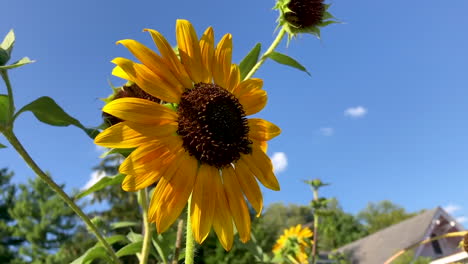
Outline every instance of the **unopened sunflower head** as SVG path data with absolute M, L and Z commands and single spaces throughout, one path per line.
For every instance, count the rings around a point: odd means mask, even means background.
M 105 105 L 103 111 L 123 121 L 103 130 L 95 139 L 95 144 L 112 148 L 136 148 L 119 167 L 119 172 L 126 175 L 121 187 L 127 191 L 137 191 L 158 182 L 150 203 L 148 215 L 149 221 L 155 222 L 158 232 L 163 232 L 171 226 L 191 198 L 190 215 L 194 237 L 197 242 L 202 243 L 213 228 L 224 248 L 228 251 L 233 245 L 234 224 L 242 242 L 249 241 L 251 220 L 245 197 L 259 216 L 263 206 L 262 194 L 257 180 L 270 189 L 279 190 L 279 184 L 274 174 L 271 161 L 266 154 L 267 142 L 281 133 L 276 125 L 262 119 L 247 117 L 263 109 L 267 101 L 267 93 L 262 89 L 263 81 L 258 79 L 241 80 L 239 67 L 231 62 L 232 54 L 232 35 L 226 34 L 215 46 L 213 29 L 209 27 L 199 39 L 190 21 L 178 20 L 176 27 L 178 57 L 168 42 L 158 31 L 147 29 L 158 49 L 159 54 L 135 40 L 127 39 L 117 42 L 127 48 L 141 62 L 136 62 L 123 58 L 115 58 L 113 74 L 135 84 L 146 93 L 162 101 L 158 102 L 139 97 L 126 97 L 113 100 Z
M 320 38 L 320 28 L 337 22 L 333 16 L 328 11 L 329 5 L 324 3 L 324 0 L 278 0 L 274 8 L 279 10 L 280 14 L 278 19 L 279 27 L 284 27 L 288 33 L 290 39 L 300 33 L 310 33 Z

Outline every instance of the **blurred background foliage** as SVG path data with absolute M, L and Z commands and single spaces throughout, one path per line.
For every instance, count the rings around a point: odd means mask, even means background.
M 10 181 L 14 173 L 5 168 L 0 170 L 0 263 L 24 264 L 28 263 L 41 264 L 70 263 L 92 247 L 96 242 L 72 211 L 37 177 L 24 184 L 15 184 Z M 269 254 L 276 240 L 285 228 L 299 224 L 311 227 L 313 222 L 313 211 L 310 206 L 278 203 L 273 203 L 266 208 L 260 218 L 255 218 L 252 210 L 252 231 L 257 243 L 250 241 L 243 245 L 236 236 L 234 248 L 229 252 L 225 251 L 212 233 L 202 245 L 197 247 L 195 258 L 196 263 L 205 264 L 224 264 L 259 263 L 258 251 Z M 319 252 L 327 252 L 406 219 L 416 214 L 408 212 L 403 208 L 389 201 L 370 203 L 356 215 L 346 213 L 341 207 L 338 200 L 330 199 L 327 206 L 327 216 L 322 218 L 319 231 Z M 78 201 L 88 212 L 106 236 L 120 235 L 125 236 L 131 241 L 133 233 L 141 233 L 141 215 L 136 194 L 122 191 L 119 185 L 113 185 L 96 192 Z M 158 250 L 158 254 L 152 254 L 150 263 L 164 263 L 161 254 L 168 260 L 172 259 L 175 244 L 177 224 L 174 224 L 169 231 L 162 235 L 154 234 L 153 243 Z M 96 171 L 112 175 L 117 173 L 118 158 L 110 155 L 95 167 Z M 121 258 L 126 263 L 139 263 L 134 254 Z M 112 244 L 116 251 L 124 247 L 126 243 L 123 241 Z M 135 223 L 116 228 L 115 223 L 131 223 Z M 178 261 L 183 264 L 183 253 Z M 91 263 L 102 263 L 97 259 Z M 186 217 L 182 214 L 181 219 Z

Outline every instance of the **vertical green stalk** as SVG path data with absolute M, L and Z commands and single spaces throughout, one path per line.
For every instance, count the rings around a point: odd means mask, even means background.
M 284 27 L 282 27 L 277 36 L 265 53 L 261 56 L 260 60 L 259 60 L 245 77 L 244 80 L 251 78 L 254 74 L 266 60 L 269 56 L 276 48 L 279 44 L 283 38 L 286 32 L 286 31 Z
M 185 263 L 188 264 L 194 264 L 194 254 L 195 246 L 191 224 L 191 204 L 192 196 L 189 197 L 187 208 L 187 218 L 186 239 L 186 244 L 185 259 Z
M 318 252 L 317 251 L 318 235 L 319 219 L 319 215 L 317 212 L 317 210 L 314 210 L 314 215 L 313 213 L 314 219 L 314 225 L 313 236 L 312 255 L 312 264 L 316 264 L 317 260 L 317 256 Z M 313 188 L 313 192 L 314 200 L 317 201 L 319 200 L 318 192 L 318 188 Z
M 108 252 L 114 263 L 121 263 L 110 245 L 100 233 L 97 228 L 81 209 L 80 207 L 76 205 L 72 199 L 63 191 L 61 187 L 54 182 L 47 174 L 43 172 L 40 168 L 30 156 L 17 138 L 12 131 L 5 131 L 4 134 L 7 139 L 24 160 L 35 173 L 54 190 L 69 207 L 83 220 L 88 227 L 90 231 L 94 234 L 102 245 Z
M 143 219 L 144 229 L 143 227 L 144 237 L 143 243 L 140 260 L 139 264 L 146 264 L 148 261 L 152 232 L 151 225 L 148 220 L 148 210 L 147 189 L 145 188 L 139 191 L 139 198 L 142 209 L 143 215 Z
M 172 262 L 172 264 L 176 264 L 178 263 L 181 245 L 183 233 L 184 224 L 184 220 L 180 219 L 178 223 L 177 233 L 173 259 Z
M 13 118 L 15 109 L 14 108 L 14 100 L 13 95 L 12 88 L 7 71 L 8 70 L 0 70 L 0 73 L 6 85 L 8 94 L 9 102 L 9 112 L 8 114 L 9 122 L 13 122 L 12 121 L 11 119 Z M 9 127 L 10 126 L 13 124 L 9 123 Z

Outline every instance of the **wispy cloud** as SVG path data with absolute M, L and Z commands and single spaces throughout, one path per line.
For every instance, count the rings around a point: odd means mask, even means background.
M 345 110 L 344 113 L 345 116 L 348 116 L 352 118 L 358 118 L 362 117 L 366 115 L 368 111 L 365 107 L 361 106 L 356 106 L 358 107 L 351 107 Z
M 461 210 L 461 206 L 454 204 L 449 204 L 443 207 L 443 209 L 449 214 L 453 214 Z
M 459 216 L 461 217 L 456 217 L 456 221 L 461 224 L 466 223 L 468 221 L 468 217 L 464 216 Z
M 330 127 L 324 127 L 320 128 L 320 133 L 324 136 L 331 136 L 333 135 L 335 131 L 334 132 L 334 128 Z
M 90 178 L 86 184 L 82 187 L 82 190 L 85 190 L 89 188 L 99 181 L 102 178 L 106 176 L 106 174 L 104 172 L 100 171 L 94 171 L 90 176 Z
M 273 165 L 273 166 L 275 173 L 280 173 L 286 170 L 287 166 L 288 166 L 288 162 L 286 154 L 283 152 L 275 152 L 271 158 Z

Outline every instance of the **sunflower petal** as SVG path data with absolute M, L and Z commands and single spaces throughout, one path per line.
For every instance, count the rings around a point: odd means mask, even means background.
M 212 182 L 214 177 L 220 177 L 217 169 L 211 166 L 202 164 L 199 169 L 192 196 L 191 209 L 191 218 L 194 237 L 197 242 L 201 244 L 205 240 L 208 235 L 212 225 L 216 198 L 216 193 L 211 190 Z
M 241 159 L 238 162 L 245 164 L 260 182 L 266 187 L 273 190 L 279 191 L 280 187 L 278 182 L 273 172 L 273 168 L 272 163 L 269 157 L 261 150 L 259 146 L 254 145 L 252 148 L 252 154 L 242 155 Z
M 139 60 L 146 66 L 155 74 L 166 81 L 170 87 L 174 89 L 179 93 L 183 93 L 184 89 L 183 84 L 181 84 L 168 68 L 167 69 L 166 64 L 162 58 L 153 51 L 137 41 L 130 39 L 125 39 L 117 42 L 118 44 L 122 44 L 124 46 Z
M 195 84 L 196 83 L 203 82 L 208 83 L 210 78 L 209 74 L 204 66 L 202 61 L 200 47 L 198 39 L 195 30 L 190 22 L 186 20 L 178 19 L 176 25 L 176 36 L 179 50 L 179 54 L 182 62 L 187 72 Z
M 233 240 L 233 230 L 232 217 L 229 206 L 226 196 L 226 191 L 221 181 L 220 176 L 212 178 L 214 190 L 216 193 L 215 209 L 216 208 L 213 219 L 213 227 L 224 249 L 228 251 L 232 248 Z
M 165 124 L 177 122 L 178 117 L 177 113 L 168 108 L 161 105 L 148 100 L 137 98 L 126 97 L 114 100 L 104 106 L 103 111 L 118 118 L 138 123 L 147 124 Z
M 117 65 L 127 74 L 131 81 L 135 82 L 138 86 L 146 92 L 153 96 L 161 99 L 167 102 L 178 103 L 180 99 L 181 92 L 174 89 L 163 79 L 159 76 L 154 73 L 148 68 L 141 64 L 134 63 L 133 61 L 123 58 L 115 58 L 112 62 Z
M 105 147 L 112 148 L 133 148 L 143 144 L 151 140 L 148 136 L 140 133 L 129 127 L 127 122 L 121 122 L 106 129 L 99 134 L 97 136 L 94 141 L 95 144 Z
M 261 214 L 263 206 L 263 199 L 261 191 L 257 182 L 254 176 L 245 164 L 241 163 L 235 163 L 235 172 L 238 180 L 243 192 L 250 203 L 257 213 L 257 218 Z
M 152 38 L 159 50 L 163 59 L 168 66 L 175 75 L 178 80 L 182 83 L 185 88 L 192 88 L 192 81 L 188 75 L 184 67 L 174 52 L 173 48 L 171 46 L 168 42 L 164 37 L 164 36 L 157 31 L 150 29 L 145 29 L 143 30 L 149 32 Z
M 252 144 L 256 144 L 260 146 L 259 147 L 263 150 L 262 151 L 266 153 L 268 149 L 268 142 L 266 141 L 259 141 L 252 138 L 249 139 L 254 143 Z
M 242 95 L 238 98 L 244 109 L 246 115 L 251 115 L 257 113 L 264 108 L 267 102 L 267 92 L 261 89 L 258 89 Z
M 229 82 L 226 88 L 229 92 L 232 92 L 238 85 L 240 81 L 240 73 L 239 66 L 235 65 L 237 64 L 232 64 L 230 73 Z
M 279 135 L 281 133 L 281 129 L 277 126 L 270 122 L 262 119 L 256 118 L 250 118 L 252 119 L 248 119 L 249 131 L 249 137 L 256 140 L 261 141 L 268 141 Z
M 202 57 L 203 63 L 208 71 L 208 74 L 210 79 L 207 83 L 211 83 L 211 70 L 213 61 L 214 53 L 214 32 L 212 27 L 208 27 L 202 36 L 200 40 L 201 55 Z
M 225 34 L 218 44 L 215 53 L 215 61 L 212 67 L 213 78 L 215 83 L 222 87 L 226 88 L 228 85 L 229 77 L 231 69 L 232 51 L 232 34 Z
M 122 163 L 119 167 L 119 173 L 128 174 L 138 175 L 147 174 L 153 171 L 162 175 L 166 165 L 171 164 L 176 157 L 176 155 L 181 148 L 181 141 L 179 137 L 173 136 L 175 137 L 168 137 L 163 140 L 150 142 L 141 146 L 132 152 Z
M 261 79 L 256 78 L 252 78 L 243 81 L 238 84 L 236 88 L 231 92 L 238 98 L 245 94 L 249 93 L 249 92 L 261 89 L 263 86 L 263 80 Z
M 198 166 L 197 160 L 187 154 L 185 154 L 178 166 L 177 170 L 173 176 L 169 178 L 163 177 L 159 181 L 150 203 L 149 216 L 149 220 L 156 223 L 158 233 L 161 233 L 167 230 L 170 226 L 178 217 L 186 205 L 193 188 L 196 177 Z
M 125 72 L 125 71 L 121 70 L 123 69 L 118 66 L 115 66 L 113 70 L 112 71 L 112 75 L 113 75 L 126 80 L 130 80 L 130 77 Z
M 249 212 L 240 186 L 233 168 L 229 166 L 229 167 L 222 169 L 224 185 L 228 186 L 225 190 L 229 205 L 230 210 L 240 238 L 242 242 L 246 243 L 250 238 L 250 231 L 251 221 Z

